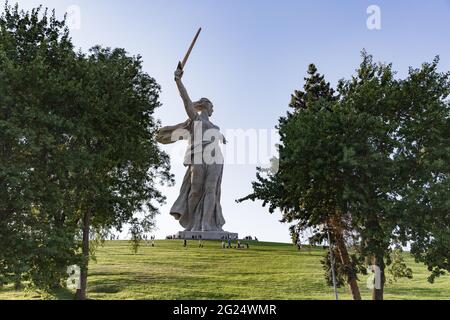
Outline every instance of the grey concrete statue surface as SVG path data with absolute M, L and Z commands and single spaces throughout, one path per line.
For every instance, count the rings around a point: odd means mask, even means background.
M 173 143 L 181 137 L 188 141 L 188 145 L 184 159 L 184 164 L 187 168 L 178 196 L 169 213 L 178 220 L 185 230 L 178 233 L 179 238 L 190 239 L 233 239 L 237 238 L 237 233 L 224 232 L 222 228 L 225 222 L 220 201 L 221 197 L 221 186 L 223 170 L 223 156 L 218 143 L 227 143 L 224 137 L 220 132 L 220 128 L 211 122 L 210 118 L 213 114 L 214 108 L 210 100 L 205 98 L 192 102 L 182 81 L 184 63 L 188 60 L 186 58 L 178 66 L 174 74 L 176 83 L 188 118 L 185 122 L 172 126 L 167 126 L 160 129 L 157 135 L 158 143 Z M 188 53 L 192 48 L 192 44 Z

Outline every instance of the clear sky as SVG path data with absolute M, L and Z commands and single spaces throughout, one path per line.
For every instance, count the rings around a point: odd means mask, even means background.
M 333 85 L 341 78 L 349 78 L 360 62 L 360 52 L 364 47 L 377 61 L 392 62 L 399 76 L 405 76 L 409 66 L 417 67 L 439 54 L 441 58 L 441 70 L 450 70 L 450 0 L 415 1 L 407 0 L 388 1 L 372 0 L 321 1 L 215 0 L 140 0 L 128 1 L 95 0 L 56 0 L 49 1 L 21 0 L 18 4 L 26 10 L 40 4 L 55 9 L 60 18 L 72 4 L 79 8 L 79 27 L 71 31 L 75 45 L 84 51 L 96 44 L 113 47 L 123 47 L 131 54 L 141 54 L 144 61 L 144 68 L 162 87 L 161 101 L 164 105 L 155 113 L 165 126 L 186 120 L 186 116 L 173 79 L 174 69 L 183 56 L 198 27 L 202 27 L 203 31 L 185 69 L 184 82 L 192 98 L 208 97 L 214 104 L 215 110 L 212 121 L 226 131 L 230 129 L 257 130 L 272 130 L 279 118 L 287 112 L 291 93 L 302 86 L 308 63 L 313 62 Z M 244 235 L 255 235 L 261 240 L 289 242 L 288 225 L 279 223 L 280 213 L 271 214 L 257 202 L 235 203 L 235 199 L 249 194 L 255 175 L 256 163 L 238 164 L 225 164 L 222 191 L 222 206 L 226 222 L 224 229 Z M 185 169 L 175 156 L 171 166 L 176 178 L 176 186 L 163 188 L 168 200 L 157 219 L 157 238 L 182 230 L 168 212 L 177 195 Z M 369 30 L 365 22 L 370 15 L 366 11 L 371 4 L 380 7 L 381 29 Z M 173 154 L 172 145 L 164 149 Z

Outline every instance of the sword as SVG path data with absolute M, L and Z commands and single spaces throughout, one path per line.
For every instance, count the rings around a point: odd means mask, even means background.
M 183 70 L 186 63 L 194 46 L 201 31 L 201 28 L 199 28 L 188 50 L 183 60 L 181 60 L 183 61 L 178 63 L 178 68 L 182 70 Z

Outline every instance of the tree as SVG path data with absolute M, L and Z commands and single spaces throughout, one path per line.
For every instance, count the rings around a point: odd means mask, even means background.
M 154 80 L 142 71 L 142 63 L 140 57 L 129 57 L 123 49 L 113 49 L 94 47 L 87 56 L 81 56 L 83 75 L 82 94 L 76 99 L 79 106 L 70 116 L 74 124 L 78 121 L 80 113 L 84 118 L 83 127 L 79 126 L 74 130 L 70 147 L 80 160 L 73 169 L 74 184 L 79 201 L 79 218 L 82 225 L 83 235 L 82 248 L 84 259 L 81 271 L 81 288 L 76 295 L 80 300 L 85 298 L 90 235 L 92 231 L 112 228 L 121 229 L 124 223 L 139 224 L 142 228 L 132 228 L 132 230 L 148 231 L 151 226 L 151 222 L 157 210 L 156 204 L 164 201 L 164 197 L 156 187 L 156 181 L 170 181 L 168 157 L 160 151 L 154 138 L 158 126 L 152 116 L 154 110 L 158 107 L 159 87 Z M 145 206 L 146 214 L 138 221 L 134 213 L 140 211 Z
M 159 106 L 159 84 L 143 71 L 141 57 L 129 57 L 125 50 L 93 47 L 88 54 L 74 52 L 65 21 L 60 21 L 38 8 L 29 13 L 6 5 L 1 21 L 0 58 L 2 76 L 0 80 L 0 121 L 2 150 L 0 168 L 0 208 L 3 219 L 0 224 L 2 240 L 0 279 L 4 282 L 30 280 L 37 286 L 46 288 L 63 279 L 67 266 L 76 263 L 81 266 L 81 289 L 76 293 L 79 299 L 86 298 L 88 262 L 93 248 L 89 245 L 95 234 L 101 234 L 112 229 L 121 229 L 124 224 L 131 223 L 135 232 L 147 232 L 153 225 L 153 218 L 157 211 L 156 205 L 164 201 L 164 196 L 158 191 L 157 184 L 171 181 L 168 156 L 157 147 L 154 136 L 159 124 L 153 117 L 154 110 Z
M 361 256 L 365 258 L 367 265 L 374 265 L 381 273 L 381 287 L 373 287 L 373 299 L 382 299 L 385 280 L 386 261 L 390 255 L 390 246 L 396 239 L 391 236 L 397 225 L 397 220 L 392 208 L 396 200 L 396 188 L 399 181 L 396 178 L 396 163 L 392 156 L 399 144 L 395 137 L 395 133 L 397 128 L 396 111 L 398 107 L 400 86 L 393 76 L 391 64 L 376 64 L 372 62 L 372 57 L 363 51 L 362 56 L 362 61 L 355 76 L 351 80 L 339 82 L 338 89 L 340 96 L 339 107 L 344 113 L 346 122 L 343 127 L 343 137 L 345 141 L 341 141 L 344 152 L 341 182 L 342 194 L 342 207 L 350 214 L 351 227 L 357 234 Z
M 67 266 L 77 262 L 76 255 L 78 245 L 75 239 L 77 228 L 76 222 L 70 214 L 74 210 L 67 172 L 67 155 L 62 147 L 66 140 L 64 133 L 65 122 L 60 115 L 65 113 L 64 109 L 71 100 L 73 79 L 70 72 L 75 62 L 75 55 L 68 34 L 62 23 L 57 21 L 54 14 L 50 16 L 40 8 L 35 9 L 28 13 L 19 11 L 17 4 L 13 9 L 7 3 L 0 19 L 0 205 L 0 282 L 5 283 L 13 282 L 18 286 L 24 281 L 30 281 L 40 288 L 48 289 L 60 286 L 60 280 L 65 274 Z
M 424 63 L 420 69 L 410 69 L 407 79 L 394 79 L 391 65 L 376 64 L 372 62 L 372 57 L 363 52 L 363 60 L 358 71 L 357 77 L 340 83 L 338 90 L 341 96 L 341 104 L 378 123 L 365 138 L 378 156 L 370 160 L 370 166 L 362 168 L 360 176 L 366 182 L 357 189 L 358 181 L 348 183 L 350 210 L 355 227 L 361 239 L 361 253 L 381 270 L 382 286 L 373 290 L 373 299 L 382 299 L 386 265 L 391 263 L 391 247 L 400 244 L 411 246 L 411 252 L 417 260 L 426 263 L 432 273 L 430 279 L 448 269 L 448 250 L 450 230 L 449 204 L 447 200 L 449 195 L 448 180 L 448 166 L 443 164 L 450 158 L 448 122 L 450 111 L 448 97 L 450 90 L 449 73 L 437 73 L 438 57 L 431 63 Z M 372 170 L 375 164 L 379 164 L 378 169 Z M 361 196 L 365 201 L 357 201 Z
M 402 83 L 401 99 L 403 103 L 399 107 L 397 115 L 399 123 L 397 134 L 397 139 L 401 141 L 401 148 L 396 149 L 395 158 L 398 164 L 398 176 L 399 184 L 398 195 L 401 199 L 395 207 L 397 214 L 400 215 L 398 233 L 400 241 L 404 244 L 409 243 L 411 247 L 411 252 L 417 261 L 425 263 L 431 273 L 428 281 L 433 282 L 435 277 L 449 271 L 450 248 L 450 183 L 449 179 L 450 167 L 450 110 L 449 96 L 450 92 L 450 72 L 438 72 L 439 57 L 437 57 L 430 63 L 424 63 L 421 68 L 414 69 L 410 68 L 408 77 Z
M 324 80 L 324 76 L 317 73 L 317 69 L 312 63 L 308 68 L 308 76 L 305 80 L 304 91 L 296 90 L 292 96 L 290 106 L 295 110 L 279 120 L 279 130 L 281 143 L 280 150 L 279 168 L 276 173 L 260 169 L 257 174 L 257 182 L 253 182 L 253 194 L 237 201 L 261 199 L 264 207 L 268 203 L 271 213 L 277 208 L 281 209 L 283 216 L 283 222 L 298 222 L 290 229 L 294 239 L 298 239 L 306 229 L 313 228 L 315 233 L 309 240 L 316 243 L 321 243 L 327 234 L 318 228 L 324 226 L 330 230 L 332 240 L 336 245 L 342 271 L 349 286 L 354 299 L 361 299 L 357 281 L 356 271 L 347 250 L 345 238 L 349 236 L 348 216 L 339 201 L 339 181 L 341 173 L 339 161 L 342 157 L 342 145 L 344 138 L 340 131 L 339 123 L 340 117 L 345 121 L 345 117 L 336 111 L 337 98 L 329 84 Z
M 318 227 L 325 225 L 330 229 L 340 261 L 336 266 L 345 273 L 354 298 L 358 298 L 356 274 L 364 260 L 367 265 L 375 265 L 381 273 L 381 287 L 373 289 L 373 299 L 383 299 L 386 267 L 395 262 L 392 268 L 397 275 L 409 276 L 405 265 L 396 259 L 391 248 L 400 244 L 411 244 L 411 252 L 418 260 L 426 263 L 432 274 L 430 279 L 448 269 L 449 220 L 448 167 L 444 165 L 449 156 L 449 104 L 447 99 L 449 92 L 449 73 L 441 74 L 436 71 L 437 59 L 431 64 L 425 64 L 418 70 L 411 69 L 409 77 L 404 80 L 395 80 L 391 65 L 373 63 L 371 56 L 363 52 L 361 63 L 353 79 L 340 81 L 337 90 L 339 95 L 337 100 L 323 98 L 309 99 L 310 103 L 299 103 L 298 111 L 279 119 L 280 143 L 279 171 L 275 172 L 259 169 L 257 175 L 257 181 L 253 183 L 253 193 L 242 199 L 261 199 L 271 212 L 277 208 L 281 209 L 284 222 L 297 222 L 290 230 L 297 234 L 310 227 L 316 232 L 311 239 L 319 243 L 325 237 Z M 350 244 L 356 257 L 350 259 L 347 248 Z M 315 95 L 306 93 L 296 95 L 302 99 Z

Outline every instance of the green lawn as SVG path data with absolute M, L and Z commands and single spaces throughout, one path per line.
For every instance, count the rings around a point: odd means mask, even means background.
M 97 262 L 92 262 L 88 282 L 88 294 L 90 299 L 334 299 L 332 287 L 326 286 L 320 261 L 325 251 L 321 248 L 315 248 L 299 252 L 290 244 L 255 242 L 250 242 L 250 249 L 221 249 L 218 241 L 205 241 L 205 248 L 197 248 L 197 241 L 190 241 L 188 248 L 183 248 L 181 240 L 156 240 L 156 247 L 143 246 L 137 254 L 132 253 L 127 241 L 108 241 L 97 251 Z M 413 279 L 404 279 L 392 284 L 388 284 L 385 290 L 385 299 L 450 299 L 450 275 L 439 278 L 431 285 L 427 281 L 428 272 L 424 266 L 417 264 L 408 255 L 407 263 L 413 270 Z M 49 298 L 72 299 L 72 292 L 65 290 L 58 291 L 52 296 L 44 296 L 36 292 L 15 291 L 10 287 L 5 287 L 0 290 L 0 299 L 30 299 Z M 370 292 L 366 287 L 365 278 L 361 276 L 360 287 L 364 299 L 370 299 Z M 340 288 L 339 293 L 341 299 L 351 299 L 347 288 Z

